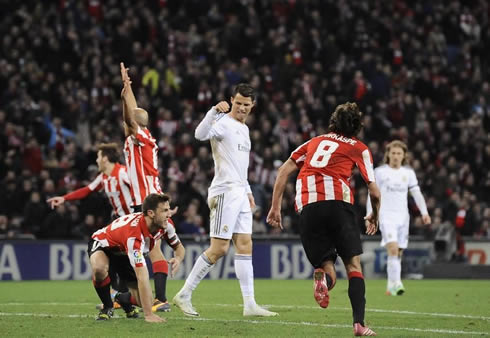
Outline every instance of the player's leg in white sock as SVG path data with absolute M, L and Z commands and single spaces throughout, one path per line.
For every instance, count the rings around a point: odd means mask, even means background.
M 388 286 L 388 290 L 396 286 L 397 280 L 398 278 L 399 280 L 400 270 L 400 265 L 399 260 L 397 256 L 388 256 L 387 263 L 387 268 Z
M 247 255 L 235 254 L 234 264 L 235 268 L 236 275 L 239 281 L 245 307 L 254 307 L 256 304 L 254 296 L 254 280 L 252 260 L 252 255 Z
M 185 282 L 183 289 L 184 293 L 192 293 L 196 288 L 201 281 L 208 273 L 214 266 L 205 254 L 206 253 L 202 253 L 198 258 L 195 263 Z

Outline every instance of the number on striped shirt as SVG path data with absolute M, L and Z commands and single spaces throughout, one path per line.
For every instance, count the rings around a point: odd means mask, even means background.
M 327 166 L 332 154 L 334 153 L 339 146 L 339 144 L 335 142 L 328 140 L 322 140 L 319 144 L 316 151 L 315 151 L 310 162 L 311 166 L 318 168 L 322 168 Z
M 123 216 L 112 222 L 111 226 L 111 230 L 114 230 L 123 226 L 127 224 L 128 220 L 132 217 L 130 216 Z

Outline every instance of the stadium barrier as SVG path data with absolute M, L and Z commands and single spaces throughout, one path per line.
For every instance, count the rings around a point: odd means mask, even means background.
M 0 241 L 0 280 L 89 280 L 91 274 L 88 258 L 86 253 L 87 243 L 82 241 L 40 241 L 19 240 L 15 241 Z M 279 237 L 275 238 L 254 236 L 254 254 L 253 258 L 255 278 L 285 279 L 307 279 L 311 277 L 313 270 L 307 259 L 298 237 Z M 422 278 L 424 266 L 434 261 L 434 242 L 415 238 L 411 238 L 410 244 L 404 254 L 403 265 L 403 272 L 407 277 Z M 379 238 L 373 237 L 366 237 L 363 242 L 364 253 L 362 257 L 365 276 L 369 278 L 384 278 L 387 259 L 385 250 L 379 246 Z M 186 256 L 179 272 L 172 278 L 177 279 L 184 279 L 189 273 L 195 260 L 208 246 L 208 241 L 206 237 L 181 237 L 186 249 Z M 490 241 L 467 239 L 465 245 L 468 264 L 490 265 Z M 216 267 L 210 272 L 208 278 L 213 279 L 224 279 L 235 278 L 234 265 L 234 250 L 230 247 L 230 252 L 218 262 Z M 345 272 L 339 258 L 336 264 L 339 278 L 345 277 Z M 172 249 L 165 244 L 163 250 L 166 257 L 172 257 Z

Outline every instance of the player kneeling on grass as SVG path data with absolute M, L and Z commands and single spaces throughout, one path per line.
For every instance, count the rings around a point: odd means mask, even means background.
M 108 274 L 109 264 L 115 269 L 121 279 L 126 281 L 131 293 L 127 293 L 116 298 L 124 309 L 128 318 L 138 318 L 137 310 L 133 307 L 132 303 L 142 306 L 146 322 L 164 322 L 166 320 L 152 313 L 152 292 L 149 280 L 149 274 L 144 255 L 152 249 L 156 241 L 165 234 L 166 229 L 171 212 L 170 207 L 170 198 L 164 194 L 150 194 L 145 199 L 142 206 L 142 212 L 130 214 L 119 218 L 104 228 L 99 230 L 93 234 L 88 246 L 88 253 L 93 273 L 93 283 L 96 291 L 104 306 L 96 320 L 108 320 L 113 314 L 113 302 L 110 295 L 110 278 Z M 181 243 L 176 249 L 175 257 L 170 260 L 173 274 L 177 271 L 184 256 L 185 251 Z

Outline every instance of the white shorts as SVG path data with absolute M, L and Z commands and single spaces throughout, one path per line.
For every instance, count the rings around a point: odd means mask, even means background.
M 381 246 L 384 246 L 388 243 L 393 242 L 397 242 L 400 249 L 406 249 L 408 245 L 409 227 L 409 216 L 405 220 L 401 221 L 391 221 L 384 219 L 380 219 L 380 229 L 382 236 Z
M 210 237 L 225 239 L 231 239 L 234 233 L 252 234 L 252 213 L 247 195 L 243 189 L 234 189 L 208 199 L 208 205 L 210 209 Z

